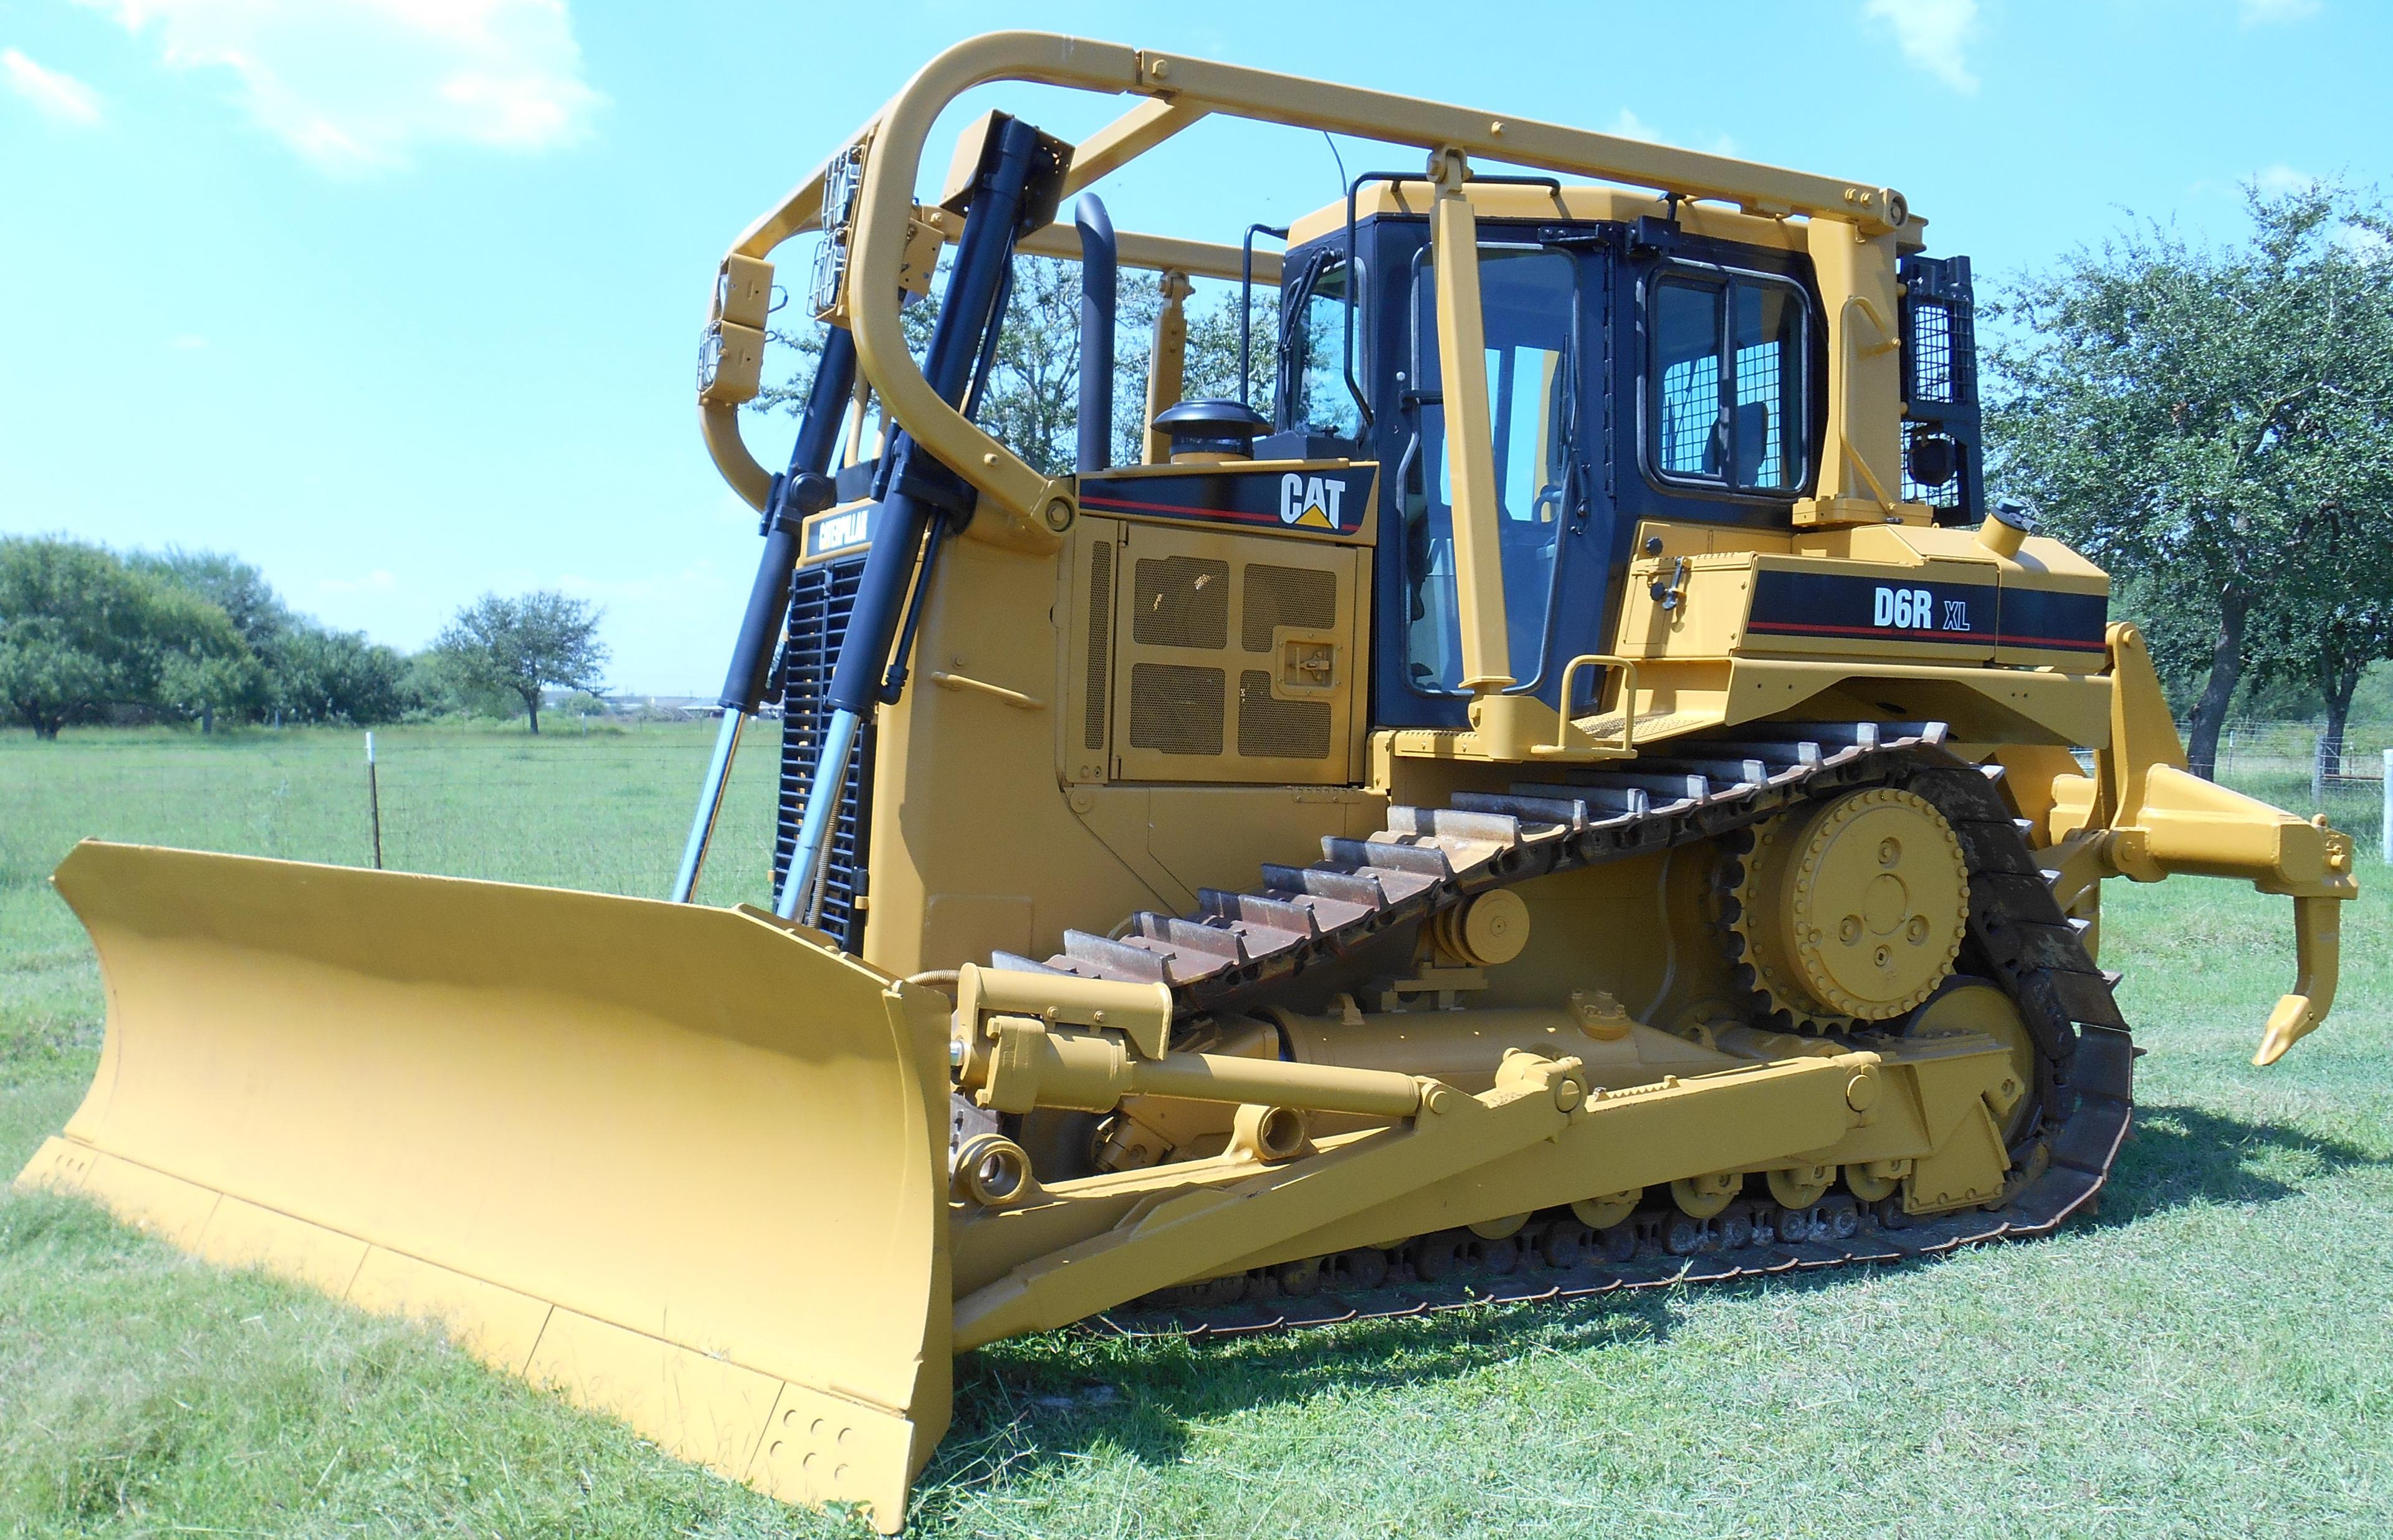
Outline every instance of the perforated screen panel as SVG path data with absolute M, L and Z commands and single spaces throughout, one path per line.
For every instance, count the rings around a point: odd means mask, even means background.
M 1240 673 L 1237 743 L 1239 756 L 1250 758 L 1319 759 L 1331 752 L 1333 711 L 1327 701 L 1275 699 L 1271 694 L 1271 674 L 1261 671 L 1245 671 Z
M 1075 646 L 1086 644 L 1084 716 L 1070 724 L 1066 774 L 1096 775 L 1079 744 L 1107 750 L 1103 774 L 1115 780 L 1187 783 L 1349 785 L 1357 773 L 1359 686 L 1366 675 L 1355 639 L 1364 554 L 1352 546 L 1238 530 L 1158 528 L 1144 520 L 1124 519 L 1112 538 L 1092 537 L 1113 549 L 1076 574 L 1090 584 L 1084 633 L 1075 632 Z M 1106 620 L 1102 563 L 1110 560 L 1113 584 L 1110 650 L 1102 660 L 1094 652 Z
M 1225 670 L 1157 663 L 1135 662 L 1131 671 L 1130 746 L 1172 755 L 1221 756 L 1224 751 Z
M 1084 747 L 1094 751 L 1105 748 L 1109 665 L 1113 643 L 1114 578 L 1114 547 L 1110 541 L 1101 541 L 1092 545 L 1088 594 L 1089 628 L 1087 644 Z
M 1241 647 L 1248 652 L 1260 653 L 1271 650 L 1275 627 L 1325 630 L 1334 627 L 1337 618 L 1337 575 L 1328 570 L 1250 563 L 1244 567 L 1244 594 L 1240 625 Z
M 1229 565 L 1226 561 L 1182 555 L 1135 560 L 1132 619 L 1133 640 L 1140 645 L 1219 649 L 1227 646 L 1229 620 Z
M 1902 257 L 1904 392 L 1906 411 L 1903 497 L 1936 508 L 1939 524 L 1967 525 L 1983 515 L 1981 415 L 1979 397 L 1973 280 L 1968 257 L 1933 258 L 1915 254 Z M 1916 474 L 1924 468 L 1934 480 Z
M 1772 343 L 1760 346 L 1739 346 L 1734 359 L 1736 405 L 1734 461 L 1739 483 L 1775 489 L 1786 480 L 1782 434 L 1783 371 L 1784 348 Z

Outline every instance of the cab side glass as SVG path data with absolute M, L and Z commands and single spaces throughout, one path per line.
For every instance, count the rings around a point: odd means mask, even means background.
M 1662 281 L 1655 285 L 1653 300 L 1654 373 L 1653 398 L 1655 404 L 1655 463 L 1666 475 L 1719 477 L 1723 470 L 1723 446 L 1720 429 L 1720 287 L 1679 281 Z
M 1734 490 L 1781 494 L 1799 492 L 1809 467 L 1804 449 L 1808 307 L 1799 290 L 1783 281 L 1743 274 L 1666 273 L 1650 283 L 1647 300 L 1650 366 L 1646 390 L 1647 451 L 1652 470 L 1664 480 L 1702 483 Z
M 1325 267 L 1301 297 L 1295 334 L 1288 339 L 1301 355 L 1301 367 L 1294 372 L 1295 398 L 1289 419 L 1293 426 L 1333 437 L 1357 440 L 1361 434 L 1360 417 L 1346 378 L 1344 360 L 1345 300 L 1349 271 L 1342 264 Z
M 1801 397 L 1804 307 L 1799 294 L 1785 285 L 1739 283 L 1732 287 L 1735 343 L 1732 458 L 1739 485 L 1765 490 L 1790 491 L 1799 489 L 1801 467 L 1799 447 L 1805 420 Z

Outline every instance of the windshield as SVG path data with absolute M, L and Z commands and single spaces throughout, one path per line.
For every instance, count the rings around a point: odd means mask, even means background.
M 1576 370 L 1574 357 L 1576 261 L 1568 253 L 1549 248 L 1488 246 L 1480 251 L 1484 352 L 1497 475 L 1510 672 L 1520 689 L 1534 686 L 1541 672 L 1566 510 Z M 1421 397 L 1418 433 L 1403 464 L 1407 674 L 1416 688 L 1430 693 L 1458 693 L 1462 675 L 1453 546 L 1452 484 L 1443 409 L 1436 401 L 1443 379 L 1437 355 L 1433 273 L 1424 254 L 1414 281 L 1414 375 Z

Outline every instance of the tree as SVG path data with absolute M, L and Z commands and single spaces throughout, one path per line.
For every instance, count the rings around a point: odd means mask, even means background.
M 170 546 L 163 552 L 131 552 L 124 559 L 128 568 L 204 599 L 223 610 L 240 635 L 254 649 L 259 649 L 299 622 L 257 568 L 228 554 Z
M 2393 269 L 2365 248 L 2386 228 L 2382 208 L 2329 186 L 2272 197 L 2246 190 L 2255 235 L 2232 249 L 2197 248 L 2168 228 L 2151 226 L 2065 259 L 2058 272 L 2021 282 L 1996 313 L 2015 325 L 2015 339 L 1990 349 L 1988 362 L 1999 387 L 1990 417 L 1999 482 L 2037 500 L 2055 531 L 2113 568 L 2141 575 L 2136 590 L 2162 607 L 2152 628 L 2176 672 L 2203 680 L 2191 713 L 2189 756 L 2198 773 L 2211 775 L 2227 711 L 2250 665 L 2277 666 L 2284 646 L 2309 650 L 2314 667 L 2357 682 L 2351 653 L 2379 646 L 2374 630 L 2355 620 L 2369 578 L 2355 555 L 2393 541 L 2393 509 L 2366 485 L 2382 460 L 2370 452 L 2393 398 L 2393 349 L 2385 346 Z M 2184 656 L 2193 634 L 2202 636 L 2198 657 Z
M 462 609 L 434 645 L 467 688 L 510 692 L 523 702 L 532 734 L 539 733 L 539 710 L 543 685 L 595 689 L 609 653 L 596 634 L 600 614 L 585 602 L 546 590 L 510 598 L 489 593 Z
M 179 676 L 182 694 L 220 705 L 243 700 L 253 714 L 274 713 L 279 720 L 299 722 L 343 721 L 366 725 L 395 720 L 404 711 L 405 661 L 394 649 L 370 643 L 362 633 L 336 632 L 290 609 L 257 568 L 229 554 L 171 547 L 163 553 L 135 552 L 125 558 L 131 568 L 221 608 L 257 659 L 255 674 L 241 678 L 201 671 Z M 212 724 L 212 708 L 203 714 L 203 728 Z
M 300 722 L 343 721 L 365 726 L 396 720 L 406 711 L 408 661 L 393 648 L 370 642 L 362 633 L 337 632 L 302 620 L 268 643 L 265 656 L 269 693 L 268 707 L 285 720 Z
M 231 700 L 255 685 L 256 662 L 221 608 L 134 571 L 104 548 L 60 538 L 0 540 L 0 710 L 8 720 L 31 725 L 39 737 L 55 739 L 62 727 L 108 707 L 137 706 L 173 711 L 205 710 L 212 703 Z
M 1079 350 L 1079 323 L 1080 268 L 1075 262 L 1023 255 L 1014 262 L 1014 280 L 987 389 L 971 408 L 974 421 L 1043 475 L 1069 471 L 1077 459 Z M 1155 320 L 1162 303 L 1156 274 L 1123 268 L 1118 284 L 1113 463 L 1136 463 L 1143 450 L 1147 379 Z M 1184 398 L 1237 396 L 1238 292 L 1233 288 L 1190 308 L 1183 380 Z M 772 340 L 793 353 L 791 379 L 764 386 L 753 410 L 802 412 L 821 347 L 822 325 L 810 321 L 771 332 Z M 1253 294 L 1251 400 L 1268 414 L 1276 360 L 1277 294 L 1259 283 Z M 907 336 L 919 359 L 927 348 L 948 267 L 944 259 L 931 294 L 908 304 L 902 313 Z
M 2324 379 L 2308 424 L 2310 452 L 2302 458 L 2293 495 L 2300 511 L 2294 537 L 2303 558 L 2268 605 L 2260 667 L 2263 676 L 2296 680 L 2315 690 L 2325 706 L 2326 737 L 2338 774 L 2354 694 L 2370 664 L 2393 655 L 2393 259 L 2384 242 L 2389 223 L 2380 208 L 2347 212 L 2347 222 L 2309 265 L 2323 325 L 2334 333 L 2337 372 Z M 2375 240 L 2348 238 L 2357 229 Z

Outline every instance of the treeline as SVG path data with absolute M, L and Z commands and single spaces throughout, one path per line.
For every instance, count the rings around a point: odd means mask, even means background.
M 378 724 L 453 714 L 525 715 L 535 733 L 543 685 L 595 687 L 607 653 L 595 637 L 598 614 L 583 602 L 555 594 L 484 597 L 464 607 L 435 645 L 412 656 L 293 611 L 255 567 L 226 554 L 176 549 L 122 554 L 72 538 L 0 538 L 0 723 L 29 727 L 45 739 L 75 724 L 192 723 L 210 732 L 221 724 Z
M 1080 268 L 1076 262 L 1024 255 L 1016 260 L 995 358 L 974 398 L 974 420 L 1044 475 L 1068 474 L 1075 466 L 1079 413 Z M 1268 416 L 1275 398 L 1281 329 L 1277 290 L 1259 281 L 1252 293 L 1247 334 L 1246 385 L 1241 391 L 1241 294 L 1235 284 L 1184 299 L 1183 399 L 1243 398 Z M 1157 274 L 1123 269 L 1119 281 L 1111 416 L 1114 464 L 1136 463 L 1142 458 L 1148 376 L 1156 323 L 1166 299 Z M 824 334 L 821 324 L 808 320 L 771 331 L 772 342 L 786 348 L 791 378 L 765 385 L 752 411 L 802 412 Z M 948 260 L 945 255 L 931 294 L 904 307 L 900 320 L 919 358 L 936 321 Z
M 2339 745 L 2366 671 L 2393 653 L 2393 219 L 2378 199 L 2324 183 L 2276 196 L 2247 192 L 2253 234 L 2235 245 L 2198 246 L 2166 226 L 2149 226 L 2068 257 L 2054 270 L 2016 284 L 1995 318 L 2002 341 L 1987 357 L 1997 388 L 1988 425 L 1998 485 L 2033 499 L 2056 532 L 2114 574 L 2113 614 L 2141 620 L 2188 729 L 2190 760 L 2207 775 L 2230 715 L 2268 702 L 2316 701 Z

